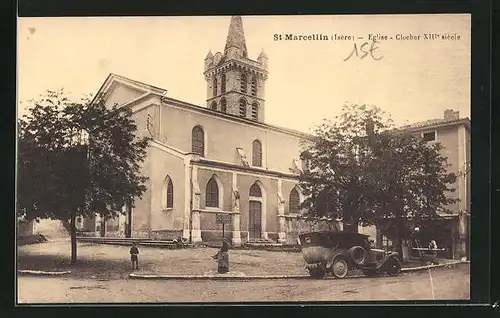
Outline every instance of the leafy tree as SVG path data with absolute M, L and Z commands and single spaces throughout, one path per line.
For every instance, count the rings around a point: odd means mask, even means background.
M 364 105 L 345 105 L 340 116 L 336 117 L 334 121 L 326 120 L 316 128 L 311 139 L 304 142 L 304 149 L 301 159 L 307 162 L 308 168 L 300 175 L 300 184 L 307 198 L 301 206 L 307 210 L 306 215 L 335 219 L 339 218 L 343 219 L 344 230 L 357 232 L 358 224 L 365 225 L 373 224 L 375 220 L 371 202 L 374 198 L 372 185 L 369 181 L 371 161 L 375 160 L 367 144 L 374 134 L 391 127 L 392 123 L 391 119 L 377 107 Z
M 141 175 L 140 165 L 145 159 L 149 138 L 136 137 L 136 125 L 128 108 L 106 107 L 102 98 L 98 97 L 93 100 L 87 98 L 77 102 L 70 101 L 62 89 L 58 91 L 50 91 L 38 101 L 33 101 L 29 113 L 18 120 L 18 189 L 17 210 L 18 216 L 28 219 L 48 218 L 70 221 L 71 227 L 72 262 L 76 262 L 76 228 L 75 221 L 77 216 L 91 217 L 98 214 L 105 218 L 112 218 L 121 213 L 123 205 L 133 197 L 140 197 L 146 189 L 145 183 L 148 179 Z
M 451 187 L 456 181 L 456 174 L 448 172 L 447 158 L 443 156 L 441 151 L 443 147 L 440 143 L 428 144 L 421 138 L 402 131 L 392 131 L 377 136 L 377 141 L 372 143 L 371 147 L 376 154 L 377 160 L 373 161 L 371 169 L 371 182 L 376 190 L 373 201 L 380 229 L 388 236 L 396 239 L 397 250 L 402 254 L 402 240 L 411 237 L 413 229 L 409 227 L 409 219 L 414 224 L 418 224 L 425 227 L 440 219 L 440 213 L 450 213 L 449 205 L 454 203 L 458 200 L 448 195 L 456 190 Z
M 335 122 L 331 121 L 318 126 L 312 138 L 304 146 L 303 159 L 308 161 L 309 167 L 301 176 L 300 184 L 308 198 L 302 204 L 309 215 L 344 219 L 344 230 L 357 231 L 358 224 L 365 226 L 374 224 L 396 238 L 399 252 L 402 253 L 402 239 L 410 236 L 407 220 L 411 220 L 422 224 L 431 222 L 439 217 L 439 212 L 449 211 L 447 206 L 457 201 L 446 194 L 455 190 L 449 186 L 457 180 L 454 174 L 448 172 L 446 158 L 441 155 L 442 146 L 438 143 L 429 145 L 423 139 L 393 128 L 392 120 L 378 108 L 371 106 L 345 105 L 341 116 Z

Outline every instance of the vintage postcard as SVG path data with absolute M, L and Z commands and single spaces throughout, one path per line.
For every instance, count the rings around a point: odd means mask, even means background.
M 415 15 L 330 15 L 18 18 L 18 97 L 17 304 L 309 302 L 424 300 L 466 300 L 470 299 L 471 115 L 471 16 L 467 14 L 423 14 Z

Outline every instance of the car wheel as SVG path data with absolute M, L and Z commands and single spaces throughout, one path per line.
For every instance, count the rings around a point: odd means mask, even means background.
M 333 262 L 332 269 L 332 273 L 335 278 L 343 278 L 347 275 L 348 271 L 348 266 L 347 262 L 343 259 L 342 258 L 338 258 Z
M 318 279 L 322 279 L 326 275 L 326 271 L 322 268 L 319 265 L 318 267 L 309 269 L 309 273 L 311 277 Z
M 387 271 L 386 271 L 389 276 L 396 276 L 400 274 L 401 272 L 401 262 L 396 257 L 392 257 L 389 261 L 389 265 Z
M 358 265 L 362 265 L 365 263 L 366 255 L 366 251 L 363 247 L 359 246 L 354 246 L 349 249 L 349 255 L 350 255 L 353 262 Z

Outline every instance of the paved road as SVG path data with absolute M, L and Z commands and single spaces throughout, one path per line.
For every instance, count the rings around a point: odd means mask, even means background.
M 257 301 L 343 301 L 366 300 L 423 300 L 442 299 L 469 299 L 469 264 L 462 264 L 451 268 L 433 269 L 430 275 L 429 270 L 403 274 L 397 277 L 365 278 L 366 277 L 338 280 L 331 279 L 317 280 L 260 280 L 252 281 L 181 281 L 159 280 L 139 280 L 129 279 L 108 281 L 70 278 L 55 278 L 22 276 L 18 277 L 18 303 L 78 303 L 101 302 L 109 303 L 120 302 L 158 302 L 162 303 L 175 302 L 234 302 Z

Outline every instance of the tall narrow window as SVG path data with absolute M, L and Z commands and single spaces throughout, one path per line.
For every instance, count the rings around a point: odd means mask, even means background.
M 219 207 L 219 188 L 217 182 L 213 176 L 208 182 L 206 188 L 206 207 Z
M 251 83 L 251 92 L 252 96 L 257 96 L 257 80 L 255 76 L 254 76 Z
M 164 187 L 164 191 L 163 195 L 162 202 L 163 209 L 169 209 L 173 208 L 173 184 L 171 179 L 168 175 L 165 180 Z
M 293 188 L 289 196 L 289 213 L 291 214 L 295 214 L 299 213 L 300 200 L 300 196 L 296 188 Z
M 213 82 L 213 95 L 214 97 L 217 96 L 217 79 L 214 75 Z
M 257 102 L 254 102 L 252 105 L 252 118 L 253 120 L 257 120 L 258 118 L 258 110 L 259 106 Z
M 221 94 L 225 93 L 226 91 L 226 78 L 225 74 L 222 74 L 221 79 Z
M 213 110 L 217 110 L 217 105 L 215 101 L 214 100 L 211 104 L 210 108 Z
M 199 126 L 195 126 L 192 130 L 192 152 L 201 156 L 204 156 L 204 133 L 203 129 Z
M 227 111 L 227 107 L 225 98 L 222 98 L 221 101 L 221 112 L 222 112 L 226 113 Z
M 240 98 L 239 109 L 239 115 L 242 117 L 246 117 L 246 108 L 247 104 L 246 100 L 242 98 L 241 100 Z
M 247 77 L 245 73 L 241 73 L 240 84 L 240 89 L 242 93 L 247 93 L 247 85 L 248 85 L 247 81 Z
M 255 140 L 253 141 L 252 150 L 252 165 L 255 166 L 261 167 L 262 165 L 262 146 L 260 141 L 259 140 Z
M 256 183 L 254 183 L 250 188 L 249 195 L 253 197 L 262 197 L 262 192 L 258 184 Z

